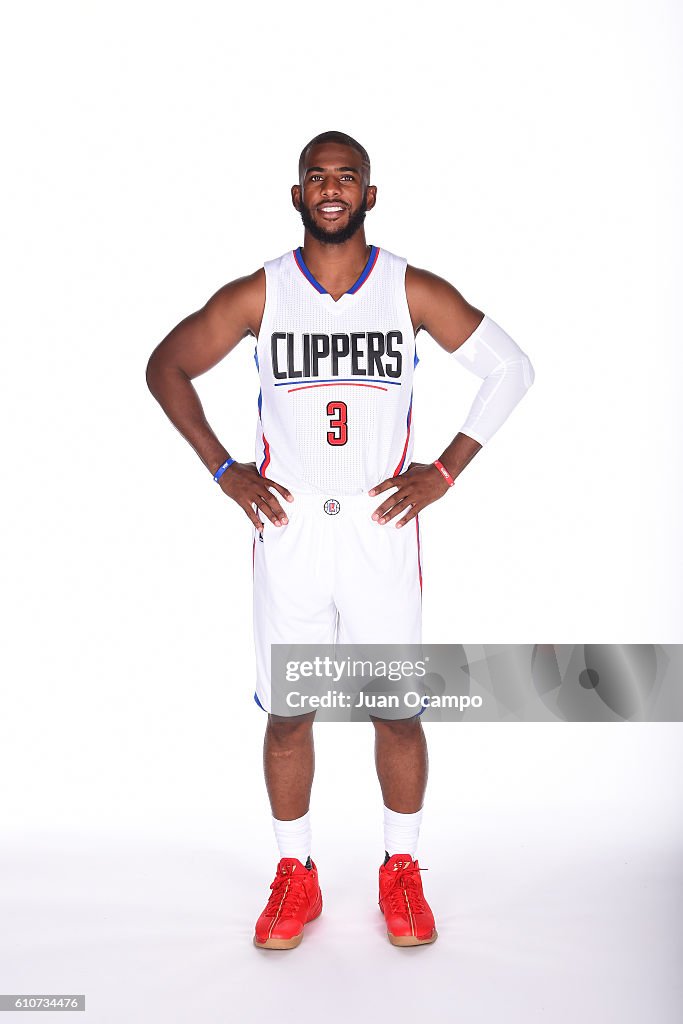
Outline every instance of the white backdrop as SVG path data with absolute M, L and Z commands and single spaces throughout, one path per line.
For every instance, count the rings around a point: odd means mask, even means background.
M 288 7 L 271 2 L 235 9 L 226 3 L 66 3 L 16 7 L 6 18 L 1 47 L 4 155 L 1 325 L 3 438 L 1 812 L 6 855 L 4 878 L 16 932 L 7 934 L 1 991 L 87 991 L 91 1020 L 122 1020 L 104 973 L 111 954 L 103 910 L 82 921 L 78 972 L 67 939 L 55 924 L 53 949 L 44 915 L 61 908 L 46 894 L 71 891 L 61 873 L 59 851 L 96 902 L 109 876 L 103 865 L 137 864 L 145 849 L 150 874 L 122 876 L 121 891 L 136 893 L 131 877 L 157 878 L 178 844 L 214 853 L 224 886 L 216 912 L 216 890 L 208 883 L 201 904 L 217 915 L 216 972 L 193 945 L 208 987 L 202 1020 L 220 1020 L 235 955 L 257 991 L 285 969 L 250 953 L 250 929 L 267 892 L 276 857 L 259 757 L 264 718 L 252 702 L 251 529 L 245 514 L 220 492 L 196 457 L 166 420 L 144 385 L 145 362 L 157 341 L 226 282 L 301 242 L 302 225 L 289 200 L 300 149 L 311 136 L 332 128 L 348 132 L 367 146 L 379 203 L 366 220 L 366 238 L 448 278 L 473 303 L 498 321 L 531 357 L 536 384 L 446 497 L 421 515 L 425 642 L 682 642 L 680 374 L 682 367 L 676 288 L 681 272 L 681 9 L 665 0 L 578 0 L 570 6 L 540 0 Z M 577 817 L 588 871 L 593 837 L 620 863 L 623 835 L 648 835 L 642 870 L 680 850 L 681 726 L 489 728 L 439 724 L 428 731 L 433 764 L 420 860 L 437 867 L 435 912 L 444 923 L 434 963 L 431 1014 L 454 1004 L 438 983 L 448 958 L 492 951 L 468 937 L 477 932 L 481 904 L 474 899 L 467 928 L 449 902 L 449 871 L 462 867 L 469 885 L 488 885 L 475 869 L 484 856 L 476 829 L 480 796 L 483 833 L 495 844 L 499 822 L 534 831 L 533 857 L 518 848 L 520 870 L 535 879 L 550 801 L 558 818 L 552 826 L 572 849 Z M 323 880 L 338 885 L 342 903 L 353 880 L 336 877 L 341 851 L 372 880 L 381 852 L 381 801 L 371 765 L 372 738 L 363 727 L 319 726 L 320 772 L 312 805 Z M 433 461 L 461 427 L 479 381 L 421 333 L 414 410 L 417 461 Z M 251 338 L 196 384 L 218 436 L 239 460 L 252 461 L 258 385 Z M 608 975 L 586 972 L 590 1020 L 637 1021 L 657 996 L 659 1024 L 676 1018 L 670 962 L 672 925 L 648 904 L 635 909 L 651 922 L 657 968 L 613 1003 Z M 586 1006 L 565 1003 L 565 978 L 545 968 L 546 992 L 534 1001 L 535 960 L 505 1005 L 509 1021 L 534 1019 L 548 1006 L 555 1021 L 573 1020 Z M 496 1020 L 501 1009 L 483 1000 L 476 966 L 459 988 L 468 1020 Z M 195 934 L 182 917 L 177 941 L 148 963 L 173 977 Z M 344 952 L 360 984 L 381 938 L 352 935 Z M 176 993 L 160 1020 L 193 1020 L 193 989 Z M 381 1006 L 408 1013 L 395 989 L 396 959 L 388 960 Z M 586 948 L 588 932 L 596 942 L 596 921 L 565 933 L 565 954 Z M 151 902 L 130 896 L 131 920 L 143 945 Z M 162 986 L 141 987 L 140 1021 L 154 1019 Z M 161 909 L 194 877 L 194 860 L 158 898 Z M 117 960 L 120 976 L 136 987 L 134 960 Z M 336 957 L 334 917 L 323 948 Z M 517 947 L 515 907 L 510 907 L 510 949 Z M 620 947 L 624 963 L 638 962 L 640 950 Z M 669 875 L 659 874 L 663 908 L 669 896 Z M 618 937 L 641 934 L 640 924 L 617 928 Z M 554 765 L 542 791 L 537 766 Z M 515 973 L 504 947 L 497 968 Z

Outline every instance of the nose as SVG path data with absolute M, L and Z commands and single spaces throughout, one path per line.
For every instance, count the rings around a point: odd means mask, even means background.
M 340 194 L 340 188 L 337 179 L 332 176 L 327 176 L 325 180 L 323 181 L 321 191 L 322 195 L 326 197 L 337 196 Z

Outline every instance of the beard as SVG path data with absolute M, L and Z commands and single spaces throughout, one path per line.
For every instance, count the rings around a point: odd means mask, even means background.
M 308 209 L 302 201 L 300 208 L 300 213 L 304 227 L 317 241 L 323 244 L 338 245 L 344 243 L 354 236 L 364 223 L 367 210 L 367 188 L 359 208 L 350 218 L 345 228 L 335 231 L 327 231 L 314 221 Z

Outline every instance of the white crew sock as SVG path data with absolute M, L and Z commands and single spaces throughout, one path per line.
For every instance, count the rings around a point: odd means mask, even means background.
M 280 820 L 272 818 L 275 834 L 279 849 L 280 857 L 293 857 L 299 859 L 304 866 L 310 854 L 312 836 L 309 811 L 301 817 L 293 820 Z
M 423 810 L 408 814 L 396 812 L 384 806 L 384 828 L 385 850 L 390 856 L 397 854 L 409 854 L 411 858 L 415 859 Z

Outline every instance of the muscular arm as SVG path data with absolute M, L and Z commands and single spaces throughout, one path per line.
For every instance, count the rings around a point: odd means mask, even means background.
M 429 271 L 408 266 L 406 272 L 406 293 L 415 331 L 425 329 L 436 342 L 449 353 L 453 353 L 468 339 L 484 318 L 484 313 L 469 303 L 453 285 Z M 482 447 L 479 442 L 463 433 L 458 433 L 439 458 L 454 479 L 461 473 Z
M 454 481 L 507 417 L 533 379 L 533 369 L 528 358 L 515 343 L 494 321 L 468 302 L 450 283 L 427 271 L 408 266 L 406 270 L 406 294 L 415 333 L 424 328 L 438 344 L 474 373 L 484 379 L 465 424 L 438 459 Z M 446 493 L 448 485 L 438 468 L 431 464 L 413 464 L 398 478 L 389 478 L 370 490 L 370 494 L 378 494 L 390 488 L 395 490 L 374 512 L 373 516 L 381 525 L 401 515 L 396 527 L 404 526 L 423 508 Z
M 148 387 L 171 421 L 196 452 L 212 474 L 230 456 L 209 425 L 196 390 L 191 381 L 216 365 L 248 334 L 257 335 L 265 301 L 265 275 L 262 269 L 253 274 L 227 284 L 212 296 L 203 308 L 185 318 L 155 348 L 148 362 L 146 376 Z
M 445 280 L 428 271 L 408 266 L 406 272 L 406 291 L 415 333 L 424 328 L 442 348 L 451 353 L 464 343 L 484 318 L 484 313 L 470 304 L 455 287 Z
M 438 343 L 464 367 L 481 378 L 483 382 L 458 437 L 466 437 L 468 444 L 457 440 L 456 448 L 445 452 L 441 460 L 448 467 L 450 459 L 457 453 L 477 452 L 502 425 L 533 382 L 534 372 L 529 358 L 509 335 L 492 319 L 470 305 L 451 284 L 427 272 L 411 268 L 406 283 L 415 308 L 416 325 L 425 327 Z
M 146 376 L 149 389 L 173 424 L 194 449 L 212 475 L 230 456 L 209 425 L 192 380 L 215 366 L 247 335 L 258 336 L 265 303 L 265 271 L 261 269 L 253 274 L 225 285 L 208 300 L 204 307 L 181 321 L 154 350 L 148 362 Z M 274 486 L 287 500 L 292 500 L 290 492 L 283 485 L 259 474 L 254 463 L 234 463 L 218 480 L 222 490 L 239 504 L 257 529 L 262 530 L 263 524 L 258 514 L 259 509 L 277 526 L 287 521 L 282 507 L 268 487 Z

